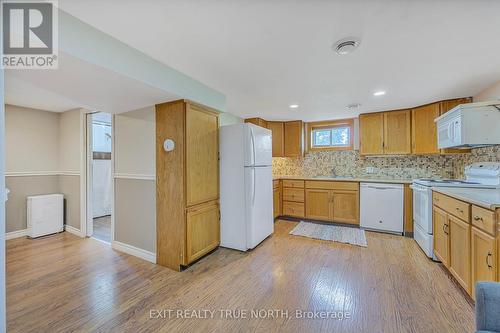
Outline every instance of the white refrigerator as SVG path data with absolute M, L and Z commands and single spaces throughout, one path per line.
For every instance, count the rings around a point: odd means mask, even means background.
M 248 123 L 224 126 L 220 127 L 220 197 L 221 219 L 221 246 L 244 251 L 254 248 L 274 232 L 272 173 L 272 138 L 270 130 Z

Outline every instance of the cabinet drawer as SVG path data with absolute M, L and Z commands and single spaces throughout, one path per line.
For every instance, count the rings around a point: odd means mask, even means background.
M 304 202 L 304 189 L 296 188 L 284 188 L 283 191 L 283 200 L 287 201 L 300 202 Z
M 357 182 L 334 181 L 306 181 L 306 188 L 315 189 L 323 189 L 344 190 L 358 190 L 359 188 L 359 183 Z
M 472 224 L 478 228 L 494 236 L 496 232 L 495 224 L 496 226 L 495 219 L 495 212 L 473 205 L 472 208 Z
M 283 201 L 283 215 L 288 216 L 299 217 L 303 218 L 304 216 L 304 203 L 293 202 Z
M 282 180 L 283 184 L 283 187 L 294 188 L 304 188 L 304 181 L 302 180 L 292 180 L 288 179 L 286 180 Z
M 439 193 L 433 192 L 433 204 L 441 208 L 450 214 L 460 218 L 464 221 L 470 222 L 470 204 L 461 201 L 447 196 Z

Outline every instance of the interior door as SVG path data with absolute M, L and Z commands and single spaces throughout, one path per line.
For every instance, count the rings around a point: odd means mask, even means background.
M 245 167 L 245 188 L 246 210 L 246 216 L 247 248 L 251 249 L 255 247 L 274 231 L 273 204 L 273 190 L 272 167 Z
M 332 197 L 331 190 L 321 189 L 305 189 L 305 204 L 306 210 L 305 214 L 306 218 L 318 220 L 333 221 L 333 216 Z
M 448 221 L 448 217 L 446 213 L 437 207 L 433 207 L 433 213 L 434 235 L 434 253 L 437 258 L 442 262 L 444 266 L 449 267 L 449 245 L 448 228 L 449 230 Z

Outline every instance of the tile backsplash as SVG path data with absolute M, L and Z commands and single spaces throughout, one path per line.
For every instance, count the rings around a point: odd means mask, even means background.
M 310 152 L 303 157 L 293 158 L 273 158 L 273 176 L 280 176 L 331 176 L 333 167 L 336 176 L 347 177 L 364 177 L 368 176 L 377 177 L 386 177 L 406 179 L 429 177 L 450 178 L 463 178 L 463 168 L 470 163 L 482 161 L 500 161 L 500 145 L 491 147 L 474 149 L 470 154 L 436 155 L 421 155 L 381 156 L 373 157 L 361 156 L 358 151 L 336 151 Z M 368 174 L 366 168 L 373 167 L 373 173 Z

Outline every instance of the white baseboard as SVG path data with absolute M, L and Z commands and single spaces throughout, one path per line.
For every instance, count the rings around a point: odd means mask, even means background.
M 13 239 L 27 236 L 27 229 L 22 229 L 24 230 L 20 230 L 6 233 L 5 236 L 5 240 Z
M 66 231 L 79 237 L 83 237 L 83 236 L 80 230 L 76 228 L 69 225 L 65 225 L 65 231 Z
M 138 257 L 142 259 L 156 264 L 156 254 L 133 246 L 128 244 L 123 243 L 116 241 L 112 241 L 112 245 L 111 243 L 112 248 L 118 251 L 122 252 Z

